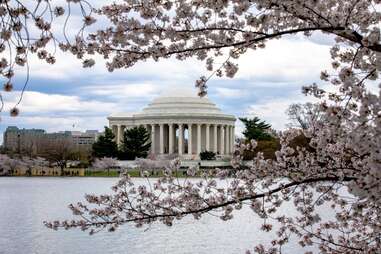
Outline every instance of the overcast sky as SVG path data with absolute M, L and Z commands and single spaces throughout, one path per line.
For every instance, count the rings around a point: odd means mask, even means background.
M 51 132 L 65 130 L 71 130 L 102 129 L 108 123 L 106 117 L 114 112 L 138 112 L 155 97 L 174 88 L 194 89 L 194 83 L 197 78 L 207 73 L 203 63 L 196 60 L 180 61 L 173 59 L 156 62 L 151 61 L 140 63 L 132 68 L 120 70 L 109 73 L 104 66 L 104 62 L 100 61 L 91 69 L 83 69 L 81 62 L 72 56 L 58 53 L 56 65 L 49 65 L 33 60 L 30 71 L 31 75 L 29 84 L 20 107 L 20 116 L 11 119 L 7 110 L 1 114 L 0 131 L 2 141 L 2 132 L 10 125 L 15 125 L 21 128 L 41 128 Z M 320 71 L 330 66 L 329 45 L 330 39 L 320 34 L 315 34 L 310 38 L 306 38 L 301 35 L 283 38 L 279 40 L 270 41 L 265 49 L 249 52 L 238 61 L 240 69 L 234 79 L 214 77 L 209 83 L 209 98 L 225 112 L 240 117 L 245 116 L 249 117 L 258 116 L 269 122 L 277 130 L 283 129 L 288 121 L 285 111 L 289 104 L 297 102 L 305 102 L 312 99 L 301 94 L 301 86 L 315 82 L 319 82 Z M 17 97 L 23 81 L 23 74 L 16 79 L 16 91 L 5 96 L 7 109 Z M 236 135 L 242 131 L 242 125 L 237 121 Z

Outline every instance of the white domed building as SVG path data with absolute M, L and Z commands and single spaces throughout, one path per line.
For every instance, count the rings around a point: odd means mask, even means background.
M 151 153 L 155 155 L 160 155 L 177 154 L 183 159 L 189 160 L 198 159 L 200 152 L 207 151 L 213 151 L 221 157 L 230 157 L 233 151 L 235 135 L 234 137 L 235 116 L 223 113 L 219 108 L 206 97 L 201 98 L 192 93 L 186 93 L 185 92 L 170 92 L 165 96 L 161 96 L 155 99 L 145 108 L 140 112 L 135 114 L 117 113 L 108 117 L 110 127 L 114 132 L 118 146 L 121 142 L 124 130 L 136 126 L 143 126 L 149 131 L 151 138 Z

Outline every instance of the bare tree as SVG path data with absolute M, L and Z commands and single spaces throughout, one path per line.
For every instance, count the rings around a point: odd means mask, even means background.
M 287 108 L 286 113 L 289 117 L 289 120 L 291 120 L 291 122 L 288 126 L 292 128 L 293 127 L 297 127 L 306 130 L 314 126 L 314 125 L 317 121 L 321 121 L 323 119 L 321 119 L 323 115 L 320 109 L 320 104 L 306 103 L 304 104 L 292 104 Z
M 57 165 L 61 170 L 61 176 L 64 172 L 64 168 L 66 167 L 68 161 L 75 159 L 75 154 L 73 151 L 73 144 L 69 138 L 58 138 L 56 139 L 46 138 L 41 141 L 41 150 L 39 155 L 49 161 L 53 165 Z

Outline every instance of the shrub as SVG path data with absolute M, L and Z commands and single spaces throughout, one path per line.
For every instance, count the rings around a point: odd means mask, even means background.
M 199 154 L 200 155 L 200 159 L 203 160 L 215 160 L 216 158 L 216 154 L 214 152 L 210 151 L 204 151 Z
M 256 156 L 258 152 L 262 152 L 264 154 L 264 158 L 267 159 L 275 159 L 275 152 L 279 150 L 280 150 L 281 147 L 279 139 L 275 139 L 271 140 L 263 140 L 257 141 L 257 147 L 253 150 L 255 151 L 245 150 L 243 154 L 243 159 L 246 160 L 251 160 Z M 309 145 L 310 139 L 305 136 L 304 134 L 300 134 L 290 141 L 289 146 L 290 147 L 296 149 L 297 149 L 297 147 L 301 148 L 305 148 L 308 151 L 313 153 L 314 149 Z
M 248 150 L 244 151 L 243 155 L 243 159 L 246 160 L 251 160 L 256 156 L 258 152 L 262 152 L 264 156 L 265 159 L 275 159 L 275 152 L 279 150 L 280 148 L 280 144 L 279 139 L 274 139 L 270 140 L 261 140 L 257 142 L 257 147 L 252 151 Z

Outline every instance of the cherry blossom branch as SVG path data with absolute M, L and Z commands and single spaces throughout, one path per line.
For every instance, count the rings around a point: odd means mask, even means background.
M 43 223 L 49 228 L 56 229 L 60 227 L 77 227 L 102 226 L 118 224 L 123 224 L 128 222 L 141 221 L 153 221 L 160 218 L 170 218 L 187 215 L 194 214 L 200 214 L 209 212 L 216 209 L 239 203 L 250 200 L 254 200 L 264 198 L 281 191 L 295 186 L 299 186 L 305 184 L 310 184 L 322 182 L 334 182 L 338 181 L 343 182 L 347 182 L 357 180 L 353 177 L 319 177 L 317 178 L 313 178 L 307 179 L 300 181 L 294 181 L 263 193 L 251 195 L 214 205 L 210 205 L 199 209 L 174 213 L 166 214 L 147 214 L 142 211 L 137 211 L 145 215 L 136 218 L 126 219 L 114 221 L 115 220 L 109 220 L 102 222 L 98 221 L 84 224 L 81 222 L 78 224 L 73 221 L 73 224 L 66 224 L 70 222 L 64 222 L 60 224 L 48 222 Z M 136 211 L 133 207 L 131 203 L 130 204 L 131 208 Z M 73 211 L 77 208 L 72 207 Z M 103 204 L 107 206 L 107 203 Z

